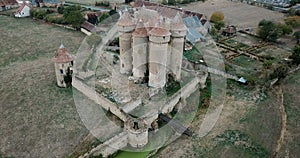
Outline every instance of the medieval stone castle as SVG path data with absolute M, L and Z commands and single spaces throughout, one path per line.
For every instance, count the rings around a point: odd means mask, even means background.
M 165 87 L 167 75 L 173 76 L 176 81 L 180 81 L 181 71 L 181 64 L 183 53 L 184 42 L 187 30 L 182 20 L 180 13 L 178 12 L 175 17 L 167 17 L 159 14 L 157 11 L 148 9 L 144 7 L 144 6 L 131 12 L 127 11 L 123 12 L 117 24 L 119 33 L 120 55 L 120 72 L 123 74 L 133 74 L 134 81 L 137 83 L 144 81 L 146 77 L 149 77 L 148 83 L 149 87 L 156 88 L 160 88 Z

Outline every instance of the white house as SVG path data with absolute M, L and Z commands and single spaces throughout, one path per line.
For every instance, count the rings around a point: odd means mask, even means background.
M 15 13 L 15 17 L 20 17 L 18 18 L 22 17 L 26 17 L 30 16 L 30 8 L 29 4 L 28 4 L 24 2 L 18 9 Z

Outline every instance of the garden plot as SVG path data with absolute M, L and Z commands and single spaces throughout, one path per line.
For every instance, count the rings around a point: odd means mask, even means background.
M 278 62 L 284 60 L 284 58 L 288 58 L 292 53 L 291 52 L 281 48 L 274 46 L 267 46 L 269 47 L 261 48 L 260 49 L 253 51 L 259 56 L 269 58 L 273 58 Z

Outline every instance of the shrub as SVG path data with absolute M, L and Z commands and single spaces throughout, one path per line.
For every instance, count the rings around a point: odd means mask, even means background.
M 57 9 L 57 11 L 59 14 L 63 14 L 64 12 L 64 7 L 63 6 L 59 6 Z
M 43 9 L 33 9 L 29 12 L 32 12 L 30 13 L 32 17 L 39 19 L 44 19 L 46 17 L 47 13 L 47 11 Z
M 97 2 L 96 0 L 95 5 L 96 6 L 100 6 L 109 7 L 110 6 L 109 1 L 105 1 Z
M 221 12 L 214 12 L 211 16 L 210 21 L 213 22 L 223 21 L 224 19 L 224 14 Z
M 297 27 L 299 27 L 300 25 L 300 17 L 298 16 L 291 16 L 284 19 L 286 25 L 288 25 L 294 28 Z
M 104 13 L 100 15 L 102 16 L 99 17 L 99 22 L 101 22 L 110 16 L 109 15 L 108 13 Z
M 47 16 L 45 19 L 46 22 L 60 24 L 68 24 L 64 18 L 63 17 L 53 16 Z
M 84 21 L 83 14 L 82 16 L 80 9 L 81 11 L 81 7 L 76 5 L 72 6 L 71 6 L 64 8 L 63 18 L 64 17 L 67 23 L 71 24 L 74 28 L 79 29 L 81 25 Z

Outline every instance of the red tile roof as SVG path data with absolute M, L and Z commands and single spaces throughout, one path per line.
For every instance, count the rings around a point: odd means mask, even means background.
M 26 5 L 27 6 L 29 7 L 29 5 L 24 1 L 22 5 L 19 7 L 15 13 L 16 14 L 20 13 Z
M 67 51 L 67 49 L 62 45 L 61 45 L 57 52 L 55 57 L 53 61 L 57 63 L 65 63 L 73 61 L 74 59 Z
M 94 31 L 95 27 L 96 26 L 86 21 L 84 21 L 81 26 L 83 28 L 91 32 Z
M 19 3 L 15 0 L 0 0 L 0 6 L 11 5 L 16 5 Z

